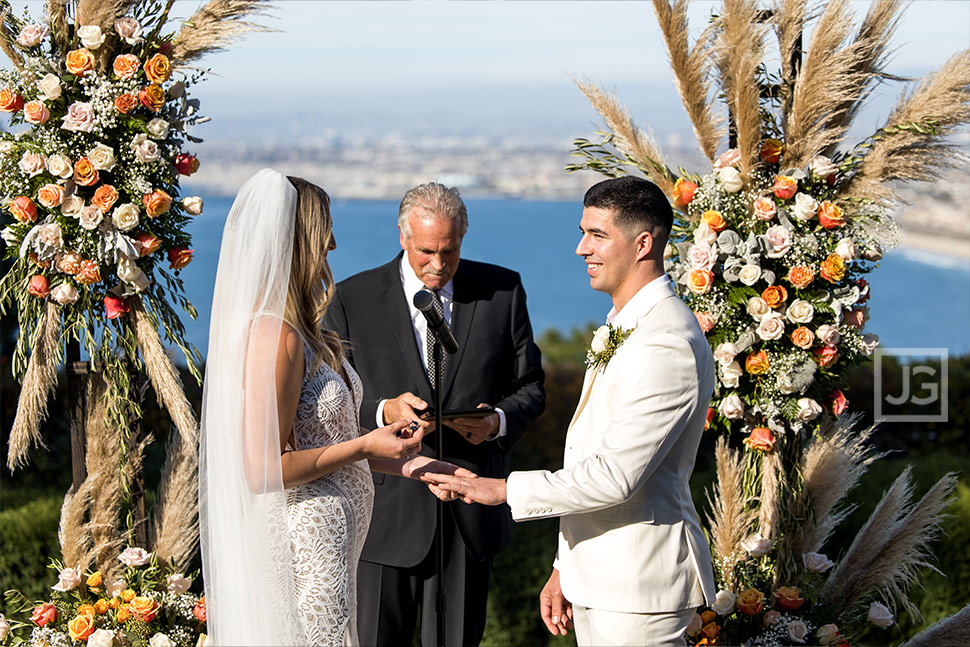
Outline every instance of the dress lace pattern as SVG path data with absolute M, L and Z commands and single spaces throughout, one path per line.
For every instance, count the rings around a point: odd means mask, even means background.
M 294 583 L 307 646 L 358 645 L 356 623 L 356 577 L 357 565 L 370 523 L 374 492 L 369 466 L 364 459 L 334 471 L 316 480 L 287 490 L 288 528 L 292 547 Z M 342 368 L 350 381 L 350 389 L 340 375 L 324 363 L 313 375 L 305 374 L 294 424 L 295 449 L 307 449 L 325 446 L 359 437 L 359 409 L 362 393 L 361 381 L 345 359 Z M 308 373 L 311 359 L 309 350 L 305 348 Z

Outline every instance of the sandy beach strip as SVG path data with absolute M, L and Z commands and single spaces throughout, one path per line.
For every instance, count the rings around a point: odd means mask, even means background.
M 931 252 L 970 261 L 970 237 L 955 235 L 932 233 L 899 227 L 900 241 L 900 247 Z

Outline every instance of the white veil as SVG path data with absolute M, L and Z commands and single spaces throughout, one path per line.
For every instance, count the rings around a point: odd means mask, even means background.
M 278 339 L 286 301 L 292 252 L 297 191 L 283 174 L 264 168 L 242 186 L 233 204 L 224 229 L 214 292 L 201 421 L 200 492 L 200 535 L 209 633 L 217 646 L 298 645 L 306 642 L 294 594 L 281 467 L 275 372 Z

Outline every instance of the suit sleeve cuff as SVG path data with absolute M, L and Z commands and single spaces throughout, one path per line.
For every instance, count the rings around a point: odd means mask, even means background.
M 507 435 L 507 424 L 505 412 L 501 409 L 496 407 L 495 410 L 499 417 L 499 424 L 497 433 L 493 436 L 488 437 L 486 441 L 494 441 Z
M 385 404 L 388 400 L 383 399 L 378 402 L 376 409 L 376 428 L 385 426 L 385 423 L 383 421 L 383 412 Z

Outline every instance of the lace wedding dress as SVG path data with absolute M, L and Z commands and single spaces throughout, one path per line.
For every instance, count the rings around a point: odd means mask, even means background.
M 358 561 L 370 524 L 374 492 L 370 470 L 366 461 L 362 460 L 341 468 L 311 482 L 286 490 L 286 504 L 292 551 L 292 564 L 299 614 L 303 620 L 306 644 L 314 646 L 357 645 L 356 610 L 356 574 Z M 340 375 L 324 363 L 313 375 L 305 375 L 293 430 L 295 449 L 311 449 L 359 437 L 358 419 L 362 390 L 360 379 L 345 359 L 342 367 L 350 382 L 350 389 Z M 305 348 L 307 372 L 312 359 L 309 350 Z

